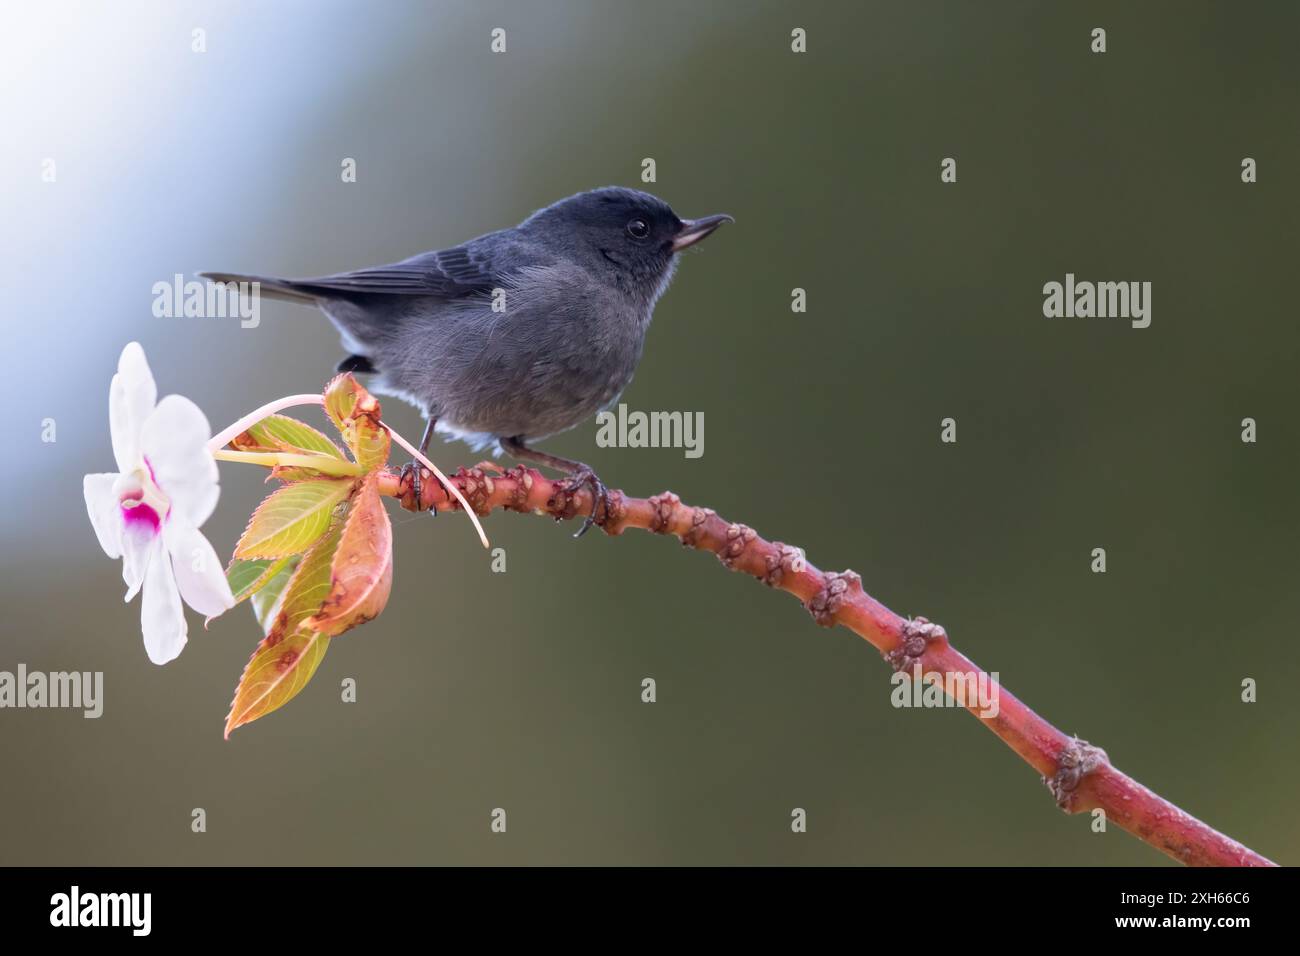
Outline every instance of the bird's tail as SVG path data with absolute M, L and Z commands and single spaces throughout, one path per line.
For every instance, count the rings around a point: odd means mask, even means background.
M 317 304 L 319 297 L 305 290 L 299 283 L 281 278 L 218 272 L 199 272 L 199 276 L 218 283 L 258 283 L 260 287 L 260 294 L 265 297 L 306 304 Z

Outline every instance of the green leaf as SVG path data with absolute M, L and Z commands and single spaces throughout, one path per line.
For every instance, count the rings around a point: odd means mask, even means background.
M 350 495 L 357 482 L 350 478 L 303 480 L 280 488 L 267 497 L 253 514 L 234 551 L 236 558 L 278 558 L 302 553 L 327 531 L 334 509 Z
M 280 608 L 280 598 L 298 565 L 300 558 L 296 557 L 282 559 L 282 567 L 252 597 L 250 603 L 263 634 L 268 634 Z
M 240 679 L 225 725 L 226 738 L 235 729 L 277 709 L 298 694 L 314 674 L 328 646 L 329 637 L 308 625 L 309 620 L 320 611 L 330 594 L 332 564 L 346 523 L 341 518 L 334 521 L 327 531 L 304 556 L 285 587 L 281 604 L 269 632 L 253 653 Z
M 330 640 L 328 636 L 308 628 L 301 628 L 273 645 L 269 643 L 275 635 L 268 635 L 253 654 L 243 673 L 226 720 L 225 737 L 238 727 L 251 722 L 281 707 L 299 693 L 311 679 L 324 656 Z
M 263 419 L 232 440 L 231 446 L 239 450 L 258 451 L 281 451 L 327 455 L 345 461 L 344 453 L 325 435 L 313 428 L 295 419 L 280 415 L 272 415 Z
M 226 571 L 227 580 L 235 599 L 236 604 L 255 594 L 269 582 L 292 558 L 285 557 L 278 559 L 253 559 L 249 560 L 234 558 Z

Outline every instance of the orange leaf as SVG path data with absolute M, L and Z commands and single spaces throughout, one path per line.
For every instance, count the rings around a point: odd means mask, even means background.
M 332 562 L 330 591 L 318 613 L 306 622 L 307 626 L 334 637 L 377 616 L 384 609 L 390 593 L 393 569 L 391 525 L 378 490 L 378 476 L 372 473 L 363 482 L 354 499 Z
M 324 408 L 351 451 L 357 463 L 371 471 L 387 464 L 390 448 L 390 436 L 381 423 L 381 405 L 350 373 L 344 373 L 331 380 L 324 392 Z

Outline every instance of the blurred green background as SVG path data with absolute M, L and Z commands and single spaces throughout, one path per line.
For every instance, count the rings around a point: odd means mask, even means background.
M 82 505 L 81 474 L 112 469 L 105 397 L 123 343 L 142 341 L 163 393 L 191 396 L 218 429 L 267 399 L 320 388 L 343 352 L 323 315 L 267 301 L 257 330 L 228 319 L 154 319 L 151 284 L 207 268 L 304 276 L 387 262 L 512 224 L 540 205 L 599 184 L 638 185 L 642 158 L 657 160 L 657 192 L 686 217 L 729 211 L 737 220 L 687 258 L 657 312 L 628 406 L 705 413 L 705 451 L 596 448 L 594 422 L 544 446 L 592 463 L 612 485 L 643 496 L 667 489 L 806 550 L 820 567 L 857 569 L 870 592 L 898 611 L 943 622 L 957 646 L 1060 728 L 1105 747 L 1117 766 L 1218 828 L 1282 863 L 1300 856 L 1294 582 L 1297 576 L 1295 243 L 1299 161 L 1295 4 L 594 2 L 42 4 L 8 10 L 0 44 L 4 137 L 0 272 L 7 346 L 0 668 L 105 671 L 106 712 L 0 710 L 0 864 L 344 864 L 1160 864 L 1165 858 L 1114 827 L 1102 836 L 1059 812 L 1034 773 L 965 712 L 892 709 L 888 667 L 855 635 L 818 629 L 796 601 L 647 534 L 570 540 L 567 525 L 494 514 L 487 530 L 508 553 L 508 573 L 494 575 L 466 520 L 394 513 L 397 555 L 393 596 L 383 617 L 336 641 L 311 685 L 284 709 L 221 740 L 223 716 L 258 631 L 245 607 L 204 629 L 192 614 L 186 652 L 164 669 L 148 663 L 117 565 L 100 554 Z M 1153 282 L 1153 324 L 1043 318 L 1041 286 L 1069 271 L 1085 279 Z M 222 503 L 205 530 L 225 557 L 264 490 L 260 468 L 222 465 Z M 385 416 L 410 437 L 420 433 L 416 412 L 389 398 Z M 482 456 L 434 441 L 433 458 L 450 467 Z M 957 158 L 958 184 L 940 184 L 939 161 Z M 1243 156 L 1259 160 L 1259 183 L 1240 183 Z M 939 421 L 957 419 L 959 443 L 940 444 Z M 1108 29 L 1108 53 L 1089 52 L 1092 27 Z M 808 810 L 808 833 L 790 833 L 791 807 Z M 1244 416 L 1260 422 L 1257 445 L 1239 441 Z M 1107 548 L 1109 573 L 1090 573 L 1092 548 Z M 1244 677 L 1259 680 L 1259 703 L 1239 702 Z M 791 28 L 807 29 L 808 53 L 790 53 Z M 489 832 L 494 807 L 508 810 L 508 834 Z M 489 53 L 491 28 L 507 30 L 507 53 Z M 790 313 L 793 287 L 808 290 L 808 313 Z M 340 182 L 342 158 L 357 159 L 359 182 Z M 190 832 L 193 807 L 207 810 L 208 833 Z M 658 703 L 639 700 L 645 676 L 658 681 Z M 358 702 L 340 702 L 345 677 L 357 680 Z M 39 441 L 44 418 L 57 421 L 57 443 Z M 191 52 L 193 28 L 207 30 L 207 53 Z M 57 160 L 57 183 L 40 181 L 44 158 Z

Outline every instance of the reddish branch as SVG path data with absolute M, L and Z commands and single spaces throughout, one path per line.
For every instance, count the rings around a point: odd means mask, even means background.
M 875 646 L 895 669 L 913 673 L 918 661 L 924 674 L 981 674 L 981 670 L 951 645 L 943 628 L 922 618 L 904 619 L 865 593 L 856 572 L 822 572 L 804 560 L 800 549 L 764 539 L 747 526 L 728 522 L 709 509 L 686 506 L 670 491 L 642 500 L 611 490 L 609 513 L 599 522 L 608 535 L 617 535 L 630 528 L 675 535 L 684 546 L 714 553 L 728 569 L 756 577 L 765 584 L 796 595 L 821 627 L 845 626 Z M 1004 689 L 998 688 L 997 716 L 982 716 L 980 703 L 971 700 L 967 709 L 1040 774 L 1063 811 L 1076 814 L 1102 808 L 1107 819 L 1183 864 L 1199 866 L 1273 866 L 1269 860 L 1202 823 L 1112 766 L 1104 751 L 1057 729 Z M 478 468 L 461 470 L 451 477 L 479 516 L 499 508 L 567 520 L 590 513 L 592 498 L 586 488 L 570 493 L 562 480 L 548 480 L 539 471 L 520 466 L 503 472 L 486 462 Z M 398 498 L 407 510 L 457 510 L 460 504 L 425 470 L 419 502 L 414 501 L 409 483 L 393 473 L 380 477 L 380 494 Z

